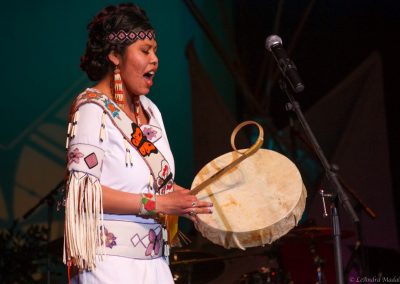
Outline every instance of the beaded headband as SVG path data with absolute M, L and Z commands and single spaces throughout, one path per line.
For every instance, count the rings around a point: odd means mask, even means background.
M 150 30 L 144 31 L 145 30 L 133 31 L 129 31 L 121 30 L 118 32 L 112 32 L 105 38 L 111 43 L 122 43 L 126 41 L 131 42 L 133 42 L 139 39 L 142 40 L 146 39 L 146 38 L 150 40 L 155 39 L 155 32 L 154 30 Z

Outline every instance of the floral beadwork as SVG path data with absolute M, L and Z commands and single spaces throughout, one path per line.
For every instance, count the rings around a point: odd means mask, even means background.
M 156 232 L 152 229 L 151 230 L 150 228 L 148 237 L 149 239 L 149 243 L 146 249 L 145 255 L 147 256 L 152 255 L 152 256 L 160 254 L 159 253 L 159 251 L 161 247 L 161 230 L 157 236 Z
M 105 244 L 105 246 L 109 248 L 113 248 L 113 246 L 117 245 L 116 240 L 117 239 L 115 235 L 114 234 L 110 232 L 104 227 Z
M 141 202 L 139 211 L 139 215 L 155 215 L 156 213 L 155 208 L 156 210 L 156 196 L 150 193 L 142 193 Z
M 81 158 L 84 157 L 84 154 L 81 153 L 78 148 L 75 148 L 75 149 L 69 152 L 68 155 L 68 164 L 75 163 L 79 164 Z
M 144 127 L 143 129 L 143 133 L 147 138 L 150 142 L 155 136 L 156 138 L 157 132 L 157 131 L 150 127 Z
M 104 99 L 105 107 L 111 112 L 113 117 L 119 117 L 119 111 L 120 111 L 111 100 L 107 99 Z
M 98 100 L 103 97 L 102 96 L 102 95 L 97 92 L 96 90 L 88 88 L 85 92 L 81 93 L 76 99 L 77 102 L 81 101 Z
M 101 95 L 97 93 L 93 92 L 87 92 L 85 93 L 83 98 L 87 100 L 94 99 L 100 99 L 101 97 Z
M 165 160 L 163 160 L 161 164 L 161 169 L 159 173 L 158 174 L 157 181 L 158 193 L 161 194 L 165 194 L 172 191 L 173 189 L 173 176 L 170 170 L 169 163 Z

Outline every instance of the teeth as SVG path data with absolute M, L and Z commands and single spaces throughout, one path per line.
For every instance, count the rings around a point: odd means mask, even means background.
M 150 71 L 146 73 L 145 72 L 144 77 L 145 77 L 149 79 L 153 77 L 155 75 L 155 71 Z

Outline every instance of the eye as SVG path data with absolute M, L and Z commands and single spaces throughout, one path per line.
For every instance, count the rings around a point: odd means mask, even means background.
M 149 54 L 149 49 L 142 49 L 142 52 L 145 54 Z

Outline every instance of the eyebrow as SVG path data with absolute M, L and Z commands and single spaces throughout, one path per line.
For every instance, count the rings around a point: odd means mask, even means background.
M 143 46 L 149 47 L 152 48 L 154 47 L 155 48 L 159 47 L 158 46 L 158 44 L 153 44 L 155 45 L 147 43 L 143 43 L 142 47 Z

